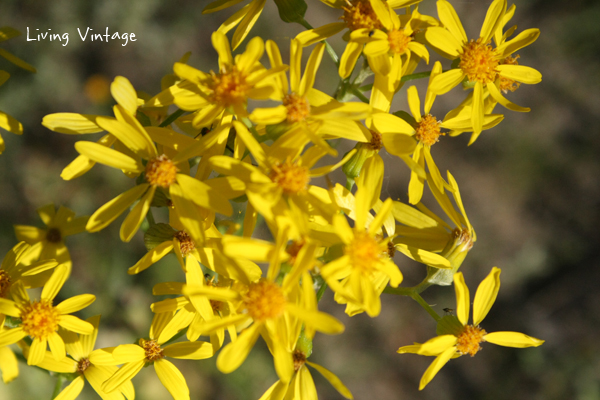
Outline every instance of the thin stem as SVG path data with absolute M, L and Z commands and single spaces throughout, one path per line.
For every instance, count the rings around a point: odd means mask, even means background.
M 169 125 L 175 121 L 178 118 L 185 113 L 185 111 L 180 109 L 178 109 L 178 110 L 174 112 L 165 119 L 159 126 L 160 127 L 165 127 Z
M 369 104 L 370 100 L 359 90 L 355 88 L 351 88 L 349 91 L 359 99 L 365 103 Z
M 427 287 L 431 286 L 431 284 L 424 280 L 418 285 L 413 287 L 399 288 L 386 287 L 383 292 L 383 293 L 400 295 L 404 296 L 408 296 L 412 298 L 416 301 L 433 317 L 436 322 L 440 320 L 441 318 L 424 300 L 420 295 Z
M 66 381 L 66 377 L 62 374 L 58 374 L 57 376 L 57 380 L 54 389 L 51 399 L 55 399 L 60 393 L 62 391 L 62 387 L 65 381 Z
M 436 322 L 440 320 L 441 318 L 424 300 L 418 293 L 412 293 L 414 294 L 410 296 L 416 301 L 433 317 Z

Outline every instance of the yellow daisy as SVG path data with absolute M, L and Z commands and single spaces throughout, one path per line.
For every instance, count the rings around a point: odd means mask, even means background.
M 430 82 L 429 89 L 436 94 L 444 94 L 466 79 L 473 84 L 473 102 L 471 118 L 475 133 L 481 133 L 484 123 L 484 88 L 488 89 L 489 93 L 501 103 L 507 104 L 506 100 L 500 93 L 496 85 L 499 79 L 503 77 L 527 84 L 533 84 L 541 82 L 541 74 L 533 68 L 514 64 L 500 64 L 500 62 L 515 51 L 531 42 L 530 38 L 521 38 L 510 45 L 505 44 L 494 49 L 489 43 L 506 11 L 506 0 L 494 0 L 489 8 L 478 39 L 468 41 L 463 27 L 452 5 L 447 0 L 438 0 L 437 5 L 439 18 L 445 27 L 432 27 L 426 31 L 425 36 L 429 43 L 444 56 L 451 59 L 459 59 L 458 67 L 442 73 Z
M 71 331 L 87 335 L 92 333 L 93 327 L 90 323 L 68 314 L 78 311 L 88 306 L 95 300 L 95 296 L 90 294 L 84 294 L 72 297 L 55 306 L 52 304 L 54 299 L 68 277 L 68 268 L 64 265 L 58 265 L 43 289 L 40 300 L 32 301 L 24 290 L 20 294 L 21 298 L 17 301 L 13 301 L 5 299 L 0 299 L 0 313 L 21 319 L 19 325 L 12 329 L 1 331 L 0 336 L 0 347 L 15 343 L 27 336 L 32 336 L 33 340 L 27 361 L 29 365 L 36 365 L 42 361 L 48 344 L 55 360 L 59 361 L 66 356 L 65 343 L 58 333 L 59 326 Z
M 54 398 L 60 400 L 74 400 L 80 395 L 87 381 L 103 400 L 123 400 L 124 396 L 131 400 L 135 399 L 135 391 L 131 382 L 126 382 L 119 388 L 119 392 L 107 393 L 102 390 L 102 384 L 119 369 L 113 365 L 103 365 L 102 362 L 106 354 L 106 350 L 93 350 L 97 338 L 100 316 L 95 316 L 85 320 L 94 326 L 92 334 L 88 335 L 78 335 L 72 332 L 60 330 L 61 335 L 65 341 L 66 351 L 70 357 L 66 357 L 60 361 L 55 360 L 50 352 L 45 352 L 44 358 L 37 366 L 46 370 L 66 374 L 73 374 L 77 376 Z M 24 346 L 24 355 L 28 358 L 29 348 Z
M 198 341 L 194 342 L 180 342 L 163 346 L 172 336 L 158 338 L 165 327 L 173 317 L 173 313 L 155 314 L 150 330 L 150 339 L 140 339 L 138 344 L 127 344 L 117 346 L 112 352 L 114 364 L 124 364 L 108 379 L 102 384 L 102 390 L 110 394 L 123 387 L 126 383 L 131 381 L 144 366 L 149 364 L 153 365 L 159 379 L 175 400 L 189 400 L 190 398 L 188 386 L 182 373 L 166 358 L 187 359 L 197 360 L 209 358 L 214 355 L 213 347 L 210 343 Z
M 457 303 L 456 316 L 445 316 L 439 321 L 437 330 L 438 336 L 422 344 L 416 344 L 399 348 L 398 353 L 412 353 L 436 357 L 422 377 L 419 388 L 421 390 L 430 382 L 441 368 L 452 358 L 467 354 L 474 356 L 481 348 L 480 343 L 488 342 L 503 346 L 521 348 L 540 346 L 545 341 L 517 332 L 504 331 L 488 333 L 479 326 L 488 313 L 495 301 L 500 287 L 500 281 L 499 277 L 501 270 L 495 266 L 490 273 L 480 284 L 475 295 L 473 306 L 473 324 L 467 324 L 470 312 L 470 303 L 469 291 L 464 281 L 463 275 L 459 272 L 454 275 L 454 281 Z

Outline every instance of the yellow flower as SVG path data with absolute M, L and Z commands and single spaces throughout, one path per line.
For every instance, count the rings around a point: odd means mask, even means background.
M 280 272 L 280 251 L 274 251 L 266 277 L 257 282 L 245 283 L 237 282 L 229 289 L 192 286 L 184 288 L 183 293 L 189 296 L 203 295 L 212 300 L 227 301 L 235 305 L 236 313 L 220 319 L 214 319 L 205 322 L 198 328 L 206 335 L 218 329 L 232 325 L 245 328 L 234 341 L 224 347 L 217 359 L 217 366 L 221 372 L 229 373 L 235 370 L 243 363 L 259 336 L 263 336 L 273 354 L 276 372 L 282 381 L 289 382 L 294 374 L 293 359 L 288 345 L 290 336 L 295 340 L 299 335 L 302 322 L 312 333 L 316 330 L 329 334 L 340 334 L 345 327 L 335 318 L 318 310 L 311 278 L 306 272 L 316 262 L 313 256 L 315 247 L 311 246 L 313 250 L 312 254 L 306 249 L 306 257 L 298 257 L 292 271 L 284 277 L 281 285 L 275 281 Z M 277 240 L 277 248 L 283 248 L 287 240 L 287 230 L 281 230 Z M 300 276 L 304 276 L 301 290 L 298 284 Z
M 160 337 L 161 333 L 173 317 L 175 313 L 162 313 L 155 315 L 150 328 L 150 336 L 148 340 L 141 338 L 138 344 L 127 344 L 118 346 L 111 352 L 114 359 L 113 364 L 123 364 L 102 386 L 102 390 L 110 394 L 119 389 L 127 382 L 131 381 L 144 366 L 148 364 L 153 365 L 159 379 L 175 400 L 189 400 L 190 398 L 188 386 L 182 373 L 166 358 L 187 359 L 197 360 L 209 358 L 215 355 L 211 343 L 201 341 L 193 342 L 180 342 L 167 345 L 163 347 L 164 343 L 171 339 L 172 335 Z
M 235 13 L 229 18 L 219 27 L 218 32 L 225 34 L 235 27 L 237 26 L 232 39 L 232 46 L 234 50 L 238 47 L 241 42 L 245 39 L 261 14 L 267 0 L 251 0 L 248 4 Z M 216 12 L 232 6 L 244 0 L 218 0 L 210 3 L 205 7 L 202 13 L 205 14 Z
M 298 40 L 292 39 L 290 47 L 290 77 L 288 90 L 288 80 L 284 74 L 279 75 L 276 80 L 277 91 L 283 104 L 273 108 L 255 108 L 249 117 L 254 123 L 267 125 L 282 124 L 281 129 L 285 129 L 289 135 L 305 135 L 315 144 L 321 147 L 334 156 L 338 153 L 328 145 L 324 138 L 343 138 L 360 141 L 366 141 L 365 134 L 361 128 L 355 121 L 368 117 L 372 113 L 369 105 L 358 102 L 339 102 L 324 93 L 313 88 L 317 71 L 320 65 L 324 49 L 324 44 L 318 44 L 313 50 L 309 58 L 303 76 L 301 70 L 302 46 Z M 280 52 L 275 42 L 270 40 L 265 43 L 271 64 L 274 69 L 283 66 Z
M 18 240 L 21 240 L 33 246 L 39 243 L 38 250 L 38 255 L 39 259 L 56 259 L 59 263 L 67 265 L 70 269 L 72 264 L 69 252 L 65 244 L 65 237 L 73 235 L 85 231 L 85 226 L 88 220 L 88 216 L 75 217 L 75 213 L 62 205 L 57 211 L 54 204 L 50 204 L 37 209 L 38 214 L 46 226 L 46 229 L 41 229 L 33 226 L 19 225 L 14 226 L 16 236 Z
M 104 349 L 93 350 L 97 338 L 100 315 L 85 320 L 93 325 L 93 331 L 91 335 L 78 335 L 72 332 L 60 330 L 61 335 L 65 341 L 66 350 L 70 357 L 66 357 L 60 361 L 55 360 L 50 352 L 45 352 L 44 359 L 36 366 L 51 371 L 66 374 L 72 373 L 77 375 L 68 386 L 66 386 L 56 398 L 60 400 L 75 400 L 82 391 L 86 380 L 102 399 L 124 400 L 124 396 L 131 400 L 135 397 L 134 386 L 128 381 L 119 387 L 119 392 L 109 394 L 102 390 L 102 384 L 119 369 L 113 365 L 103 365 L 107 353 Z M 28 356 L 29 348 L 24 346 L 24 356 Z
M 484 87 L 500 103 L 508 104 L 498 89 L 499 81 L 502 77 L 528 84 L 534 84 L 541 81 L 541 74 L 533 68 L 514 64 L 501 64 L 500 62 L 515 51 L 529 44 L 533 41 L 531 37 L 517 37 L 513 43 L 506 43 L 494 49 L 490 44 L 490 40 L 495 33 L 506 11 L 506 0 L 494 0 L 489 8 L 478 39 L 468 41 L 463 27 L 453 7 L 445 0 L 439 0 L 437 4 L 439 18 L 445 27 L 432 27 L 426 31 L 425 36 L 429 43 L 444 56 L 451 59 L 459 59 L 458 67 L 445 72 L 436 77 L 430 83 L 429 89 L 436 94 L 444 94 L 459 84 L 465 79 L 474 84 L 472 111 L 471 117 L 474 130 L 477 134 L 482 131 L 484 123 Z
M 378 207 L 375 218 L 369 213 L 379 199 L 383 175 L 383 161 L 376 155 L 367 160 L 359 178 L 356 182 L 357 190 L 353 203 L 347 200 L 349 192 L 344 196 L 347 202 L 340 207 L 349 206 L 354 208 L 348 215 L 355 220 L 354 228 L 350 227 L 344 215 L 336 214 L 333 219 L 333 226 L 343 245 L 343 255 L 321 267 L 321 274 L 336 295 L 336 301 L 349 304 L 345 312 L 351 315 L 364 311 L 371 317 L 379 315 L 381 308 L 380 294 L 390 281 L 392 287 L 397 287 L 403 279 L 401 272 L 391 259 L 393 250 L 389 248 L 391 237 L 384 238 L 380 231 L 391 211 L 393 201 L 389 198 Z
M 0 299 L 0 313 L 20 319 L 20 324 L 15 328 L 0 332 L 0 347 L 15 343 L 27 336 L 32 336 L 33 340 L 27 361 L 29 365 L 36 365 L 43 360 L 47 345 L 49 345 L 55 360 L 59 361 L 66 356 L 65 343 L 58 333 L 59 326 L 71 331 L 87 335 L 91 334 L 93 330 L 93 325 L 69 314 L 80 310 L 88 306 L 95 300 L 95 296 L 90 294 L 84 294 L 72 297 L 53 307 L 53 301 L 66 280 L 68 273 L 68 268 L 64 265 L 59 265 L 43 288 L 40 300 L 32 301 L 24 290 L 20 294 L 21 298 L 17 302 L 5 299 Z
M 470 303 L 469 291 L 464 281 L 462 273 L 455 273 L 454 281 L 457 303 L 456 316 L 445 316 L 438 323 L 438 336 L 424 343 L 401 347 L 397 353 L 413 353 L 428 356 L 437 356 L 421 378 L 419 390 L 422 390 L 434 377 L 441 368 L 452 358 L 467 354 L 474 356 L 481 348 L 480 343 L 488 342 L 503 346 L 521 348 L 540 346 L 545 341 L 517 332 L 504 331 L 488 333 L 479 326 L 488 313 L 496 299 L 500 286 L 500 281 L 499 277 L 501 270 L 495 266 L 490 273 L 480 284 L 475 295 L 473 306 L 473 325 L 467 324 L 470 312 Z
M 212 43 L 219 56 L 219 69 L 217 73 L 212 71 L 208 74 L 182 63 L 175 63 L 174 72 L 183 80 L 149 100 L 145 105 L 153 107 L 169 105 L 174 103 L 183 110 L 196 112 L 192 123 L 195 128 L 207 127 L 227 110 L 239 118 L 247 117 L 248 113 L 246 109 L 248 100 L 265 100 L 271 98 L 275 90 L 273 86 L 273 77 L 288 69 L 285 65 L 267 70 L 259 62 L 264 52 L 264 42 L 260 37 L 256 37 L 249 41 L 245 52 L 234 59 L 227 37 L 222 33 L 217 31 L 212 34 Z

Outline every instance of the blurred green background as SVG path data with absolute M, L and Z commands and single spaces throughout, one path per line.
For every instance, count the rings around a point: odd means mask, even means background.
M 510 349 L 487 344 L 475 358 L 462 357 L 447 364 L 425 390 L 418 392 L 418 382 L 432 358 L 395 354 L 398 347 L 427 340 L 436 333 L 432 319 L 412 300 L 384 294 L 382 315 L 373 320 L 363 314 L 349 319 L 328 293 L 320 306 L 346 323 L 346 333 L 335 338 L 317 334 L 312 359 L 336 373 L 358 399 L 600 399 L 600 251 L 600 183 L 600 73 L 600 5 L 597 1 L 521 0 L 512 22 L 521 30 L 536 26 L 542 33 L 537 43 L 520 51 L 520 63 L 542 71 L 542 84 L 521 87 L 510 99 L 533 110 L 525 115 L 496 108 L 507 116 L 498 127 L 483 133 L 474 145 L 468 146 L 468 135 L 441 139 L 432 152 L 441 171 L 449 169 L 458 181 L 467 213 L 479 236 L 462 269 L 472 293 L 494 265 L 502 268 L 502 287 L 496 303 L 482 326 L 488 331 L 518 330 L 547 341 L 536 349 Z M 51 202 L 74 209 L 78 215 L 89 215 L 108 200 L 132 186 L 132 181 L 109 167 L 97 166 L 83 177 L 67 182 L 60 179 L 60 172 L 77 154 L 73 145 L 79 138 L 52 132 L 40 125 L 43 116 L 56 111 L 111 115 L 112 99 L 96 100 L 88 93 L 93 82 L 100 86 L 122 74 L 138 89 L 154 95 L 160 90 L 160 79 L 184 53 L 191 50 L 190 64 L 202 70 L 216 69 L 216 55 L 210 43 L 210 34 L 240 6 L 208 16 L 200 13 L 208 1 L 111 0 L 95 2 L 60 0 L 50 2 L 3 0 L 0 4 L 0 26 L 12 26 L 24 34 L 0 45 L 38 68 L 38 74 L 27 73 L 0 59 L 0 67 L 13 75 L 0 90 L 0 109 L 23 122 L 25 134 L 19 137 L 2 131 L 7 150 L 0 157 L 0 254 L 4 255 L 16 242 L 12 224 L 42 225 L 34 210 Z M 98 347 L 112 346 L 145 337 L 151 320 L 152 286 L 160 281 L 184 279 L 173 256 L 135 277 L 125 273 L 145 252 L 141 232 L 127 246 L 118 239 L 119 220 L 99 233 L 77 235 L 67 240 L 73 261 L 73 274 L 58 297 L 92 292 L 98 299 L 79 316 L 103 315 Z M 276 379 L 270 355 L 260 340 L 248 359 L 238 371 L 226 376 L 217 372 L 213 360 L 174 362 L 184 373 L 194 399 L 257 399 Z M 9 385 L 0 385 L 1 399 L 50 399 L 55 380 L 45 372 L 21 364 L 21 377 Z M 303 29 L 298 25 L 280 23 L 275 5 L 270 0 L 251 35 L 276 40 L 287 60 L 288 41 Z M 387 167 L 383 195 L 406 201 L 408 171 L 399 160 L 382 152 Z M 453 2 L 470 38 L 478 35 L 489 1 Z M 139 400 L 171 398 L 149 367 L 133 379 Z M 80 42 L 76 28 L 136 34 L 137 42 Z M 310 0 L 306 19 L 315 27 L 336 20 L 342 13 Z M 443 307 L 455 307 L 452 288 L 431 288 L 423 296 L 441 315 Z M 325 55 L 315 87 L 332 94 L 337 81 L 334 63 Z M 25 41 L 25 29 L 69 33 L 70 43 Z M 396 261 L 405 275 L 405 286 L 419 282 L 424 268 L 396 255 Z M 437 100 L 433 112 L 440 118 L 465 95 L 458 89 Z M 342 399 L 316 372 L 313 376 L 321 399 Z M 406 87 L 399 91 L 393 110 L 405 108 Z M 436 16 L 434 1 L 424 0 L 420 12 Z M 344 46 L 338 36 L 332 43 L 340 55 Z M 88 387 L 80 398 L 98 398 Z M 432 207 L 431 197 L 424 197 L 425 204 Z

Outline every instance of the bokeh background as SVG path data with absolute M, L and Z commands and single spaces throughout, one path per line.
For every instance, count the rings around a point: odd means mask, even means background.
M 600 399 L 600 251 L 600 183 L 600 63 L 600 4 L 593 0 L 519 0 L 513 22 L 521 30 L 535 26 L 542 31 L 537 43 L 520 51 L 520 63 L 540 69 L 544 80 L 536 86 L 522 86 L 510 99 L 533 110 L 523 115 L 502 109 L 507 118 L 497 127 L 482 134 L 475 144 L 467 147 L 468 135 L 441 139 L 432 152 L 441 170 L 449 169 L 458 181 L 468 215 L 478 234 L 478 240 L 461 268 L 472 291 L 494 265 L 502 268 L 502 286 L 497 302 L 483 324 L 486 331 L 516 330 L 547 340 L 541 348 L 512 349 L 486 344 L 477 357 L 462 357 L 449 363 L 423 391 L 418 391 L 418 382 L 432 358 L 395 354 L 398 347 L 432 338 L 436 328 L 430 317 L 412 300 L 384 294 L 382 315 L 373 320 L 363 314 L 349 319 L 327 293 L 320 306 L 346 323 L 346 333 L 335 338 L 317 334 L 312 359 L 336 373 L 358 399 Z M 34 210 L 49 203 L 66 206 L 85 216 L 130 186 L 133 182 L 111 168 L 96 166 L 83 177 L 67 182 L 60 178 L 61 171 L 77 154 L 73 145 L 79 138 L 51 132 L 40 124 L 43 116 L 56 111 L 111 115 L 112 99 L 101 94 L 116 75 L 126 76 L 137 89 L 155 95 L 160 89 L 160 79 L 184 53 L 191 51 L 190 64 L 205 71 L 216 68 L 216 55 L 210 43 L 210 35 L 236 8 L 209 15 L 200 14 L 207 0 L 138 0 L 70 1 L 3 0 L 0 4 L 0 26 L 12 26 L 24 34 L 0 45 L 37 67 L 37 74 L 29 74 L 0 59 L 0 67 L 13 75 L 0 90 L 0 108 L 23 123 L 25 134 L 19 137 L 2 131 L 8 149 L 0 157 L 0 254 L 4 255 L 16 242 L 12 224 L 42 225 Z M 127 245 L 118 240 L 118 221 L 99 233 L 73 236 L 67 240 L 74 264 L 72 276 L 59 295 L 63 298 L 82 293 L 94 293 L 98 300 L 79 315 L 84 318 L 102 313 L 99 347 L 133 342 L 147 333 L 151 317 L 152 285 L 165 280 L 183 280 L 175 258 L 169 257 L 138 276 L 129 276 L 125 271 L 145 253 L 141 232 Z M 276 379 L 270 355 L 260 341 L 240 370 L 226 376 L 216 370 L 214 360 L 175 362 L 184 373 L 194 399 L 257 399 Z M 46 372 L 21 364 L 21 377 L 8 385 L 0 385 L 1 399 L 50 399 L 56 378 Z M 275 5 L 270 0 L 251 35 L 272 39 L 287 53 L 290 39 L 303 29 L 298 25 L 280 23 Z M 383 195 L 406 201 L 408 170 L 396 159 L 382 152 L 387 171 Z M 477 36 L 490 0 L 453 2 L 470 38 Z M 151 368 L 144 369 L 134 380 L 138 399 L 170 399 Z M 76 28 L 136 34 L 137 42 L 81 42 Z M 315 27 L 338 19 L 340 13 L 315 0 L 310 0 L 306 19 Z M 444 307 L 455 307 L 452 288 L 431 288 L 422 295 L 441 314 Z M 334 63 L 325 55 L 315 87 L 332 94 L 337 81 Z M 26 41 L 26 28 L 69 34 L 69 42 Z M 397 256 L 396 261 L 405 275 L 405 285 L 417 284 L 425 269 Z M 465 95 L 458 89 L 436 101 L 433 113 L 441 117 Z M 342 399 L 316 372 L 315 380 L 321 399 Z M 399 92 L 393 110 L 406 109 L 406 87 Z M 424 0 L 419 11 L 436 16 L 434 1 Z M 331 42 L 340 55 L 344 45 L 338 36 Z M 88 387 L 80 398 L 98 398 Z M 424 204 L 434 207 L 431 197 L 425 196 Z M 425 82 L 416 83 L 423 91 Z

